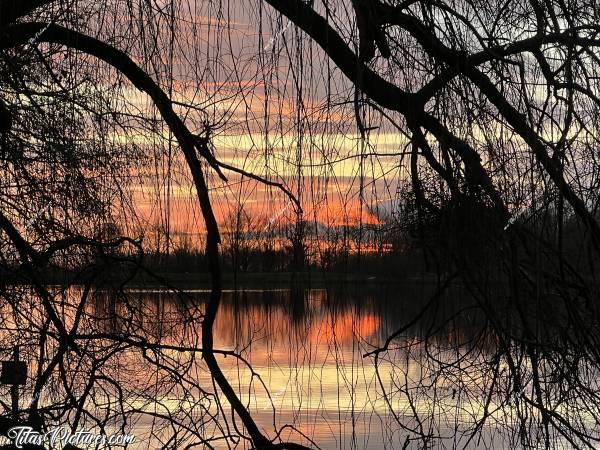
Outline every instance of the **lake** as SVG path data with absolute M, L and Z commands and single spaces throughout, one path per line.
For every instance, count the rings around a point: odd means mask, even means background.
M 544 447 L 538 413 L 529 408 L 519 395 L 533 387 L 527 381 L 519 392 L 514 393 L 509 369 L 485 320 L 457 286 L 423 311 L 433 291 L 432 285 L 411 284 L 390 286 L 349 286 L 333 289 L 257 289 L 225 292 L 215 326 L 215 349 L 238 352 L 244 359 L 219 356 L 224 373 L 267 436 L 330 449 L 517 448 L 525 440 Z M 229 407 L 218 394 L 199 355 L 179 347 L 201 347 L 199 326 L 208 291 L 197 288 L 175 293 L 160 289 L 128 289 L 126 299 L 104 292 L 96 295 L 92 315 L 105 332 L 138 336 L 173 347 L 161 356 L 143 355 L 132 351 L 120 364 L 131 375 L 126 379 L 128 430 L 139 438 L 139 448 L 210 444 L 213 448 L 250 448 L 249 442 L 227 439 L 241 423 L 232 419 Z M 409 322 L 409 326 L 391 342 L 389 350 L 379 354 L 377 365 L 373 355 L 365 356 L 383 344 L 389 335 Z M 572 448 L 560 433 L 553 430 L 553 448 Z M 519 359 L 524 372 L 529 368 L 527 359 Z M 149 369 L 159 364 L 171 370 Z M 168 372 L 185 374 L 181 380 Z M 172 422 L 186 425 L 174 427 Z
M 512 316 L 503 319 L 498 311 L 511 311 L 511 305 L 493 304 L 498 313 L 490 314 L 491 305 L 478 303 L 465 289 L 455 284 L 439 297 L 432 282 L 408 282 L 400 284 L 354 283 L 325 288 L 251 289 L 225 290 L 214 328 L 215 351 L 226 377 L 262 431 L 271 439 L 294 442 L 322 449 L 363 449 L 580 448 L 583 441 L 595 442 L 600 431 L 599 382 L 597 346 L 577 344 L 577 335 L 550 324 L 549 316 L 563 322 L 556 309 L 538 308 L 552 315 L 529 315 L 527 321 L 536 331 L 543 346 L 523 337 Z M 29 364 L 29 380 L 20 391 L 21 416 L 38 410 L 47 424 L 104 432 L 134 433 L 137 442 L 128 448 L 251 448 L 251 442 L 242 438 L 244 428 L 212 379 L 201 356 L 201 328 L 208 290 L 191 288 L 176 292 L 161 288 L 129 288 L 93 290 L 56 286 L 50 289 L 55 310 L 70 330 L 76 322 L 78 349 L 67 352 L 52 336 L 44 308 L 27 286 L 13 287 L 13 298 L 0 317 L 3 333 L 2 358 L 7 359 L 15 342 L 21 346 L 21 358 Z M 7 387 L 0 387 L 6 399 L 10 396 Z

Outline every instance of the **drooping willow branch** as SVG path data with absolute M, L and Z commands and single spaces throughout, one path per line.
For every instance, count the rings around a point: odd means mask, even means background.
M 340 69 L 346 77 L 374 101 L 386 108 L 399 112 L 405 116 L 406 120 L 416 127 L 422 127 L 433 134 L 439 141 L 451 146 L 461 157 L 464 163 L 475 177 L 475 182 L 483 187 L 495 204 L 497 209 L 507 221 L 509 215 L 507 209 L 487 172 L 483 168 L 479 154 L 466 142 L 451 132 L 435 117 L 425 111 L 425 99 L 415 93 L 408 92 L 384 79 L 361 61 L 331 25 L 311 7 L 300 0 L 285 1 L 281 0 L 265 0 L 272 6 L 287 17 L 310 36 L 327 54 Z
M 229 403 L 240 417 L 256 448 L 273 448 L 274 445 L 292 448 L 304 448 L 300 445 L 292 443 L 274 444 L 262 434 L 249 412 L 243 404 L 226 378 L 215 358 L 214 351 L 213 326 L 219 307 L 222 291 L 221 271 L 219 257 L 219 247 L 220 239 L 218 227 L 208 194 L 208 190 L 197 152 L 206 157 L 199 147 L 197 139 L 188 129 L 173 109 L 170 99 L 148 74 L 135 64 L 127 54 L 104 42 L 73 30 L 55 24 L 39 23 L 23 23 L 4 28 L 1 33 L 2 40 L 0 44 L 0 48 L 6 49 L 25 44 L 34 35 L 38 41 L 63 45 L 91 55 L 111 65 L 130 80 L 139 90 L 148 94 L 160 112 L 163 118 L 177 139 L 192 175 L 198 199 L 207 230 L 206 251 L 211 273 L 211 291 L 202 326 L 202 355 L 213 377 Z M 209 163 L 215 164 L 213 160 L 207 157 Z
M 596 247 L 600 250 L 600 226 L 583 201 L 565 180 L 561 171 L 546 151 L 545 145 L 519 112 L 508 101 L 477 66 L 493 59 L 521 52 L 537 50 L 547 42 L 574 45 L 600 45 L 600 40 L 577 36 L 578 29 L 544 35 L 539 32 L 533 37 L 504 46 L 499 46 L 471 55 L 447 47 L 436 37 L 434 32 L 416 18 L 403 13 L 403 8 L 386 5 L 378 1 L 374 2 L 387 23 L 401 28 L 413 36 L 430 56 L 450 67 L 441 75 L 433 80 L 417 93 L 407 92 L 382 78 L 365 64 L 351 49 L 325 18 L 320 15 L 310 6 L 300 0 L 265 0 L 274 8 L 287 17 L 317 42 L 342 71 L 347 78 L 381 106 L 400 112 L 413 127 L 423 127 L 434 135 L 439 142 L 449 145 L 456 151 L 475 177 L 474 181 L 483 187 L 506 220 L 510 216 L 501 197 L 483 166 L 478 152 L 467 143 L 455 135 L 436 118 L 424 110 L 425 103 L 434 93 L 455 76 L 464 73 L 496 107 L 500 113 L 531 149 L 560 192 L 591 231 Z M 580 30 L 599 32 L 587 26 Z M 444 176 L 434 164 L 433 169 Z

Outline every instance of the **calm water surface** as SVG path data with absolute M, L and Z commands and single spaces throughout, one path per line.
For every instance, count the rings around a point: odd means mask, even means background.
M 380 346 L 390 334 L 416 316 L 430 294 L 431 288 L 415 285 L 400 287 L 347 287 L 343 289 L 272 289 L 226 292 L 215 326 L 215 348 L 236 351 L 245 357 L 255 374 L 241 361 L 230 356 L 219 360 L 229 380 L 266 434 L 272 438 L 281 429 L 281 438 L 328 449 L 512 448 L 511 437 L 498 432 L 501 427 L 511 423 L 510 413 L 496 414 L 494 400 L 485 401 L 489 381 L 488 350 L 481 339 L 472 344 L 478 329 L 478 317 L 463 313 L 461 323 L 448 318 L 462 307 L 460 295 L 452 295 L 432 312 L 420 318 L 392 343 L 393 351 L 382 354 L 376 370 L 374 358 L 365 354 Z M 138 299 L 144 329 L 164 343 L 185 341 L 200 346 L 198 330 L 185 324 L 180 297 L 162 290 L 130 290 L 129 295 Z M 163 392 L 158 389 L 130 402 L 147 412 L 181 408 L 186 395 L 178 391 Z M 146 417 L 132 423 L 134 433 L 147 442 L 158 439 L 154 421 Z M 99 300 L 96 309 L 114 308 L 105 312 L 113 329 L 128 326 L 116 319 L 119 305 Z M 189 289 L 186 294 L 200 312 L 209 292 Z M 199 364 L 191 373 L 198 383 L 213 388 L 206 370 Z M 485 413 L 490 417 L 475 439 L 470 438 L 476 422 Z M 208 423 L 205 437 L 219 436 L 219 428 Z M 233 444 L 215 441 L 213 447 L 227 448 Z M 148 374 L 147 386 L 152 386 L 152 374 Z M 250 447 L 243 441 L 238 448 Z M 205 405 L 209 410 L 215 405 Z

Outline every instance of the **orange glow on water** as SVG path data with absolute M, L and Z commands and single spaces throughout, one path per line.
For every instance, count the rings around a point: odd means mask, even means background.
M 352 312 L 343 312 L 328 320 L 322 322 L 316 326 L 310 329 L 308 340 L 314 344 L 326 344 L 334 342 L 343 343 L 347 343 L 358 338 L 366 338 L 373 335 L 379 329 L 380 323 L 380 318 L 374 314 L 368 313 L 358 315 Z

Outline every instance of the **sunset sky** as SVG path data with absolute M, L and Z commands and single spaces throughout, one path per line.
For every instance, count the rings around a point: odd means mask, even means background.
M 205 122 L 214 127 L 211 136 L 216 157 L 220 160 L 286 186 L 301 199 L 305 218 L 328 226 L 355 225 L 360 221 L 369 224 L 377 223 L 393 209 L 399 180 L 405 176 L 405 163 L 408 140 L 377 112 L 361 110 L 362 121 L 369 130 L 365 140 L 361 138 L 357 125 L 351 85 L 335 68 L 322 51 L 283 18 L 269 10 L 257 11 L 253 2 L 230 4 L 227 11 L 214 10 L 215 5 L 192 1 L 181 5 L 189 9 L 193 22 L 177 22 L 177 36 L 170 59 L 156 65 L 154 76 L 172 96 L 177 110 L 192 131 L 201 133 Z M 141 217 L 153 226 L 158 225 L 175 233 L 196 233 L 203 228 L 187 171 L 176 151 L 171 150 L 170 164 L 163 162 L 143 167 L 142 181 L 135 189 L 135 203 Z M 293 220 L 294 212 L 282 191 L 224 170 L 229 181 L 225 183 L 212 173 L 209 180 L 215 211 L 227 233 L 227 217 L 242 204 L 246 214 L 266 222 L 285 223 Z M 169 138 L 176 145 L 165 126 L 153 134 L 143 130 L 124 135 L 117 131 L 112 139 L 142 146 L 155 146 L 158 140 L 165 149 Z M 148 98 L 130 86 L 123 88 L 131 108 L 152 111 Z M 166 167 L 177 168 L 167 182 Z

